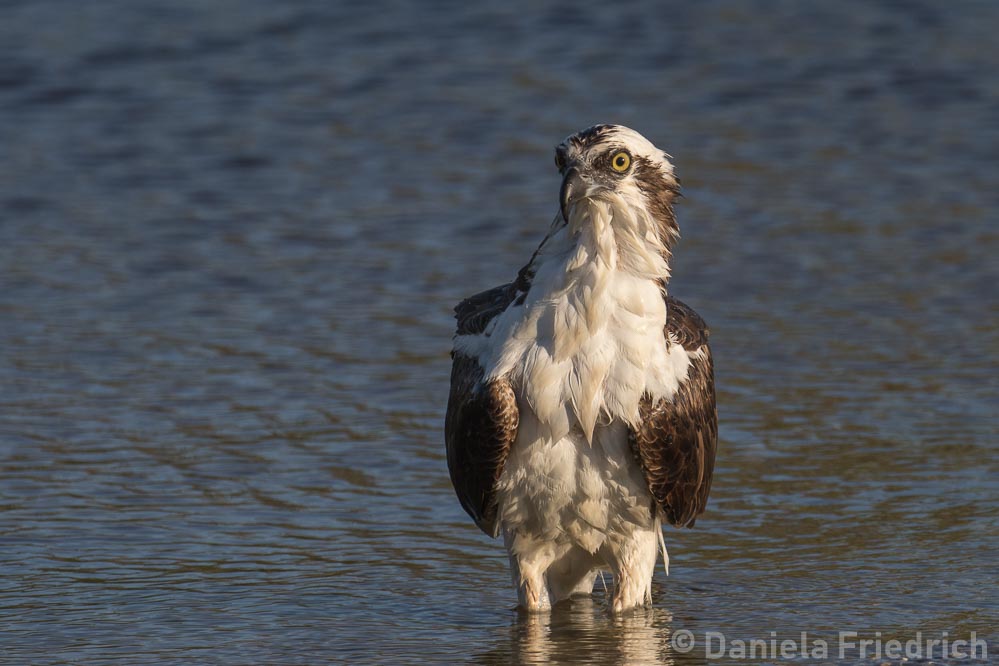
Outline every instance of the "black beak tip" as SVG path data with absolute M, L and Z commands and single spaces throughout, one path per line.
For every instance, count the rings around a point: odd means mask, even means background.
M 563 173 L 563 180 L 560 189 L 560 209 L 564 221 L 568 223 L 568 215 L 570 206 L 573 200 L 574 190 L 578 189 L 579 170 L 574 167 L 571 167 Z

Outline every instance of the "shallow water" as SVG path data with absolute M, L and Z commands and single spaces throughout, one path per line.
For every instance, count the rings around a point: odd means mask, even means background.
M 683 654 L 669 640 L 676 630 L 723 633 L 728 640 L 853 632 L 905 640 L 923 634 L 985 637 L 999 654 L 997 380 L 999 78 L 994 36 L 999 10 L 985 4 L 841 3 L 821 9 L 796 3 L 699 3 L 674 8 L 567 5 L 539 12 L 508 3 L 494 8 L 247 2 L 105 2 L 0 2 L 0 653 L 14 663 L 701 663 L 719 661 L 700 646 Z M 462 512 L 449 485 L 441 442 L 453 304 L 463 296 L 514 277 L 557 211 L 551 146 L 574 130 L 606 120 L 633 126 L 673 154 L 685 189 L 671 290 L 710 322 L 719 394 L 720 452 L 709 510 L 691 531 L 668 530 L 671 574 L 656 573 L 654 607 L 622 619 L 607 616 L 604 591 L 537 619 L 517 615 L 501 545 L 481 535 Z

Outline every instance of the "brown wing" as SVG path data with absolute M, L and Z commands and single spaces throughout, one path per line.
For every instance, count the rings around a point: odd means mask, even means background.
M 456 353 L 453 362 L 450 393 L 445 424 L 445 436 L 448 466 L 452 483 L 462 506 L 479 528 L 492 537 L 497 535 L 497 508 L 495 488 L 516 435 L 519 422 L 519 412 L 514 391 L 505 377 L 482 384 L 483 372 L 477 361 Z
M 461 505 L 487 535 L 496 536 L 498 530 L 495 487 L 517 433 L 519 413 L 514 392 L 508 380 L 501 378 L 483 383 L 484 372 L 477 360 L 455 351 L 453 358 L 450 392 L 445 423 L 445 439 L 450 477 Z M 492 319 L 503 311 L 526 290 L 519 280 L 481 293 L 464 300 L 455 309 L 458 335 L 481 334 Z
M 656 401 L 646 394 L 640 403 L 640 425 L 630 431 L 630 443 L 634 454 L 640 463 L 656 505 L 670 523 L 678 527 L 692 527 L 698 515 L 704 511 L 711 485 L 717 442 L 717 418 L 712 359 L 708 341 L 708 330 L 703 320 L 688 306 L 667 296 L 666 345 L 671 344 L 669 335 L 689 352 L 703 350 L 703 354 L 692 357 L 687 379 L 672 400 L 661 399 Z

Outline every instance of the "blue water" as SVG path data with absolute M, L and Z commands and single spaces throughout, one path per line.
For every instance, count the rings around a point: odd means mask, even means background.
M 700 645 L 683 654 L 670 641 L 675 631 L 722 632 L 730 640 L 856 632 L 904 640 L 923 634 L 987 637 L 999 655 L 997 401 L 999 239 L 996 158 L 999 153 L 999 8 L 985 3 L 754 2 L 521 4 L 196 2 L 0 1 L 0 656 L 11 663 L 715 663 Z M 671 292 L 697 309 L 712 326 L 722 439 L 710 507 L 692 531 L 668 530 L 671 574 L 656 573 L 654 607 L 626 618 L 610 618 L 603 591 L 542 618 L 517 615 L 503 548 L 474 529 L 450 489 L 441 441 L 454 302 L 514 277 L 558 210 L 552 148 L 563 136 L 599 121 L 632 125 L 672 154 L 684 187 Z

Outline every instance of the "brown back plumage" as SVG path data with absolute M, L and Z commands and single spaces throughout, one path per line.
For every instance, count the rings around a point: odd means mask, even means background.
M 668 522 L 679 527 L 692 527 L 698 515 L 704 511 L 711 485 L 717 442 L 717 418 L 712 359 L 708 341 L 709 332 L 705 323 L 693 310 L 681 302 L 667 296 L 667 322 L 665 330 L 668 345 L 670 335 L 690 353 L 702 348 L 704 354 L 692 358 L 687 379 L 672 400 L 662 399 L 655 401 L 647 395 L 641 400 L 639 425 L 630 431 L 629 438 L 632 451 L 642 468 L 655 504 Z

